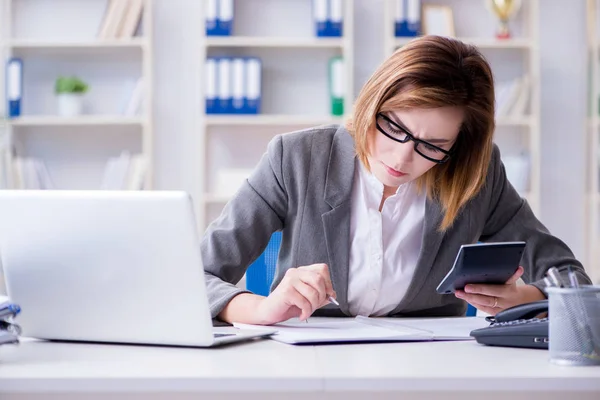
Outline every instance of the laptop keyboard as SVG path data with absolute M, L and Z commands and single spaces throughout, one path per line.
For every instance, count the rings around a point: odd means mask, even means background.
M 217 338 L 231 336 L 235 336 L 235 334 L 233 333 L 214 333 L 214 337 Z

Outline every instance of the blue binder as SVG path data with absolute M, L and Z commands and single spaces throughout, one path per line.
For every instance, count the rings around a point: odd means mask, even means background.
M 246 82 L 246 60 L 237 56 L 231 60 L 231 81 L 232 96 L 231 113 L 238 114 L 242 114 L 246 113 L 246 92 L 245 88 Z
M 218 4 L 218 0 L 206 0 L 205 16 L 205 20 L 206 36 L 213 36 L 218 34 L 217 25 Z
M 328 0 L 312 0 L 313 14 L 313 18 L 315 26 L 315 33 L 317 37 L 323 37 L 327 36 L 328 28 Z
M 206 0 L 206 15 L 205 19 L 206 31 L 206 36 L 227 36 L 231 35 L 234 15 L 234 9 L 233 0 Z
M 327 27 L 328 28 L 328 32 L 327 36 L 332 37 L 339 37 L 343 36 L 343 7 L 342 0 L 329 0 L 329 11 Z
M 217 30 L 217 34 L 223 36 L 227 36 L 231 35 L 234 15 L 234 9 L 233 0 L 218 0 Z
M 222 114 L 232 113 L 232 90 L 231 86 L 232 82 L 231 75 L 231 58 L 223 57 L 217 59 L 217 113 Z
M 421 30 L 421 0 L 396 0 L 395 32 L 395 37 L 415 37 L 419 35 Z
M 21 114 L 21 105 L 23 89 L 23 61 L 19 58 L 10 58 L 7 63 L 6 74 L 6 82 L 5 93 L 7 104 L 7 117 L 12 118 L 19 117 Z
M 217 95 L 217 60 L 214 58 L 207 58 L 205 62 L 205 91 L 206 113 L 209 114 L 215 114 L 218 112 Z
M 262 64 L 260 59 L 255 57 L 246 58 L 245 71 L 245 100 L 244 113 L 251 114 L 259 114 L 261 111 L 262 85 L 262 78 L 261 74 Z

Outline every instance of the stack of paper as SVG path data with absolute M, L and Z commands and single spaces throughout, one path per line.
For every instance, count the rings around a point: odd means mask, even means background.
M 141 154 L 131 154 L 127 151 L 122 151 L 120 155 L 116 157 L 111 157 L 107 162 L 100 187 L 103 190 L 142 190 L 144 187 L 144 181 L 147 169 L 147 159 Z
M 12 160 L 13 172 L 13 180 L 12 180 L 15 189 L 48 190 L 54 189 L 54 184 L 52 180 L 45 164 L 42 160 L 32 157 L 16 157 Z
M 101 39 L 124 38 L 131 38 L 136 34 L 142 15 L 144 4 L 144 0 L 109 0 L 108 5 L 98 35 Z
M 489 326 L 489 323 L 484 318 L 476 317 L 436 318 L 416 319 L 383 318 L 371 318 L 358 316 L 352 319 L 341 319 L 337 320 L 314 318 L 308 322 L 290 321 L 273 325 L 277 332 L 270 339 L 289 344 L 309 344 L 355 342 L 380 342 L 473 340 L 470 334 L 473 330 Z M 264 329 L 263 326 L 234 323 L 235 327 L 242 329 Z

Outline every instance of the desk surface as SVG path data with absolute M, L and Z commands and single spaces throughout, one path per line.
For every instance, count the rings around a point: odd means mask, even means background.
M 549 351 L 482 346 L 473 341 L 449 342 L 393 343 L 312 346 L 295 346 L 262 339 L 256 341 L 206 349 L 27 341 L 15 346 L 0 346 L 0 393 L 12 393 L 143 392 L 206 392 L 251 393 L 279 391 L 289 393 L 359 391 L 448 391 L 484 391 L 488 392 L 525 391 L 600 392 L 600 367 L 562 367 L 549 363 Z

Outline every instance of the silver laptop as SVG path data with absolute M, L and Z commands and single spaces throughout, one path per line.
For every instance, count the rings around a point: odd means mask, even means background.
M 0 253 L 8 296 L 23 309 L 16 320 L 23 330 L 22 336 L 59 340 L 148 344 L 204 347 L 268 336 L 276 331 L 269 329 L 245 332 L 229 328 L 224 331 L 213 328 L 209 310 L 198 236 L 191 198 L 185 192 L 85 191 L 0 191 Z

